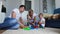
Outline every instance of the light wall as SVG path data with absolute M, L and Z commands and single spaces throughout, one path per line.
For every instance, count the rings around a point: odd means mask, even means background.
M 57 8 L 55 9 L 60 8 L 60 0 L 55 0 L 56 7 Z
M 31 0 L 32 2 L 32 9 L 33 9 L 35 13 L 39 14 L 40 13 L 44 13 L 43 10 L 43 0 Z M 53 14 L 54 13 L 55 5 L 55 0 L 47 0 L 47 13 L 49 14 Z
M 2 13 L 1 11 L 2 5 L 2 1 L 0 0 L 0 24 L 3 23 L 3 22 L 5 18 L 5 13 Z
M 6 0 L 6 10 L 7 8 L 6 12 L 7 10 L 6 16 L 9 16 L 13 9 L 16 8 L 18 8 L 22 3 L 24 6 L 24 0 Z
M 53 0 L 47 0 L 47 13 L 52 14 L 54 13 L 55 7 L 55 0 L 51 1 Z
M 42 0 L 31 0 L 32 2 L 32 7 L 31 7 L 34 11 L 34 12 L 38 14 L 41 13 L 42 13 L 43 10 L 42 5 Z
M 0 0 L 0 12 L 1 14 L 2 3 L 2 1 Z
M 9 16 L 10 12 L 11 14 L 12 9 L 17 8 L 22 4 L 24 5 L 25 4 L 25 0 L 6 0 L 6 5 L 7 11 L 6 15 Z M 43 10 L 43 2 L 42 1 L 44 0 L 28 0 L 33 2 L 31 3 L 32 5 L 31 6 L 33 7 L 31 7 L 34 11 L 36 13 L 44 13 Z M 47 5 L 48 9 L 47 7 L 47 13 L 52 14 L 54 13 L 54 4 L 51 2 L 55 2 L 51 0 L 47 0 Z M 56 8 L 59 8 L 60 7 L 60 3 L 59 2 L 60 0 L 56 0 L 55 1 Z

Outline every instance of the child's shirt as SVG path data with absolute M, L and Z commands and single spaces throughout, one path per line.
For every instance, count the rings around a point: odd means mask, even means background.
M 34 13 L 31 19 L 30 15 L 28 19 L 27 18 L 28 22 L 32 23 L 34 21 L 34 17 L 37 15 Z M 29 20 L 29 18 L 30 18 L 30 19 Z
M 34 17 L 31 18 L 29 15 L 28 22 L 31 23 L 34 21 Z
M 42 22 L 40 23 L 45 24 L 45 20 L 42 16 L 42 18 L 39 18 L 37 15 L 36 17 L 36 22 Z

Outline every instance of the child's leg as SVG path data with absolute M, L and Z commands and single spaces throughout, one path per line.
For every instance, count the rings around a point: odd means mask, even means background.
M 34 28 L 38 28 L 39 27 L 37 21 L 34 26 Z
M 40 28 L 45 28 L 45 24 L 40 24 Z

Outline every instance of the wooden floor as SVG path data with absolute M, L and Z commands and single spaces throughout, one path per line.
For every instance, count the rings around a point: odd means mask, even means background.
M 7 30 L 0 30 L 0 34 L 1 34 Z
M 60 29 L 53 28 L 49 28 L 41 29 L 42 28 L 38 29 L 30 30 L 29 31 L 21 29 L 15 30 L 0 30 L 0 34 L 60 34 Z

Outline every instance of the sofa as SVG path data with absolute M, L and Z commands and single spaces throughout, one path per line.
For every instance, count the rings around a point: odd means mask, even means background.
M 57 20 L 51 19 L 50 20 L 46 20 L 46 27 L 51 27 L 56 28 L 60 28 L 60 19 L 55 19 Z
M 46 27 L 51 27 L 56 28 L 60 28 L 60 14 L 54 14 L 49 17 L 44 18 L 46 19 Z

